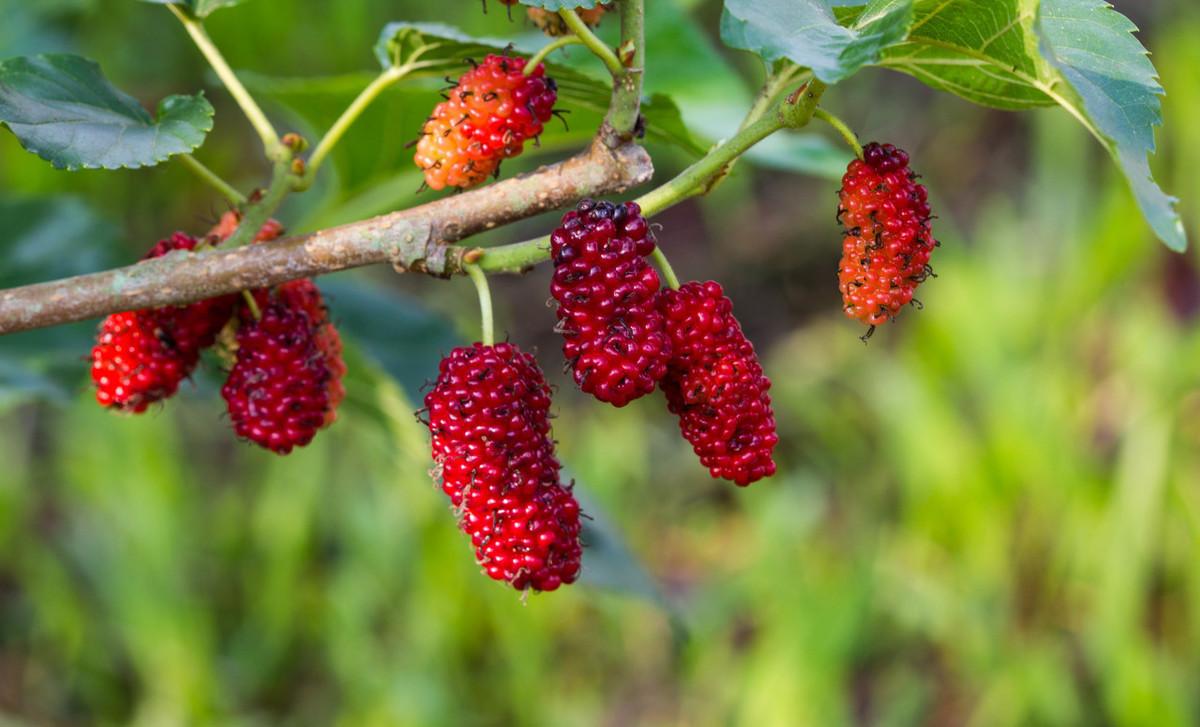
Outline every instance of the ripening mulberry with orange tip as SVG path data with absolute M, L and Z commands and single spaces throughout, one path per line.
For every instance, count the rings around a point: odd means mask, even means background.
M 661 383 L 670 411 L 678 416 L 681 432 L 713 477 L 727 479 L 742 487 L 774 474 L 777 469 L 771 454 L 778 441 L 774 416 L 769 395 L 770 381 L 764 374 L 756 353 L 733 314 L 732 303 L 717 282 L 689 282 L 677 290 L 666 290 L 660 295 L 659 304 L 666 318 L 666 329 L 671 338 L 672 355 L 668 371 Z
M 254 295 L 261 316 L 256 318 L 251 310 L 242 308 L 236 340 L 236 359 L 222 390 L 236 435 L 279 454 L 285 454 L 310 443 L 318 431 L 334 421 L 338 404 L 344 395 L 341 379 L 345 372 L 340 340 L 328 317 L 319 292 L 310 280 L 288 282 L 273 291 L 259 290 Z
M 552 591 L 577 579 L 581 569 L 580 508 L 569 486 L 562 485 L 549 422 L 551 392 L 534 358 L 509 342 L 492 345 L 477 344 L 453 350 L 440 364 L 437 382 L 424 399 L 429 418 L 432 454 L 440 472 L 441 485 L 459 516 L 459 527 L 470 536 L 476 558 L 488 576 L 522 590 Z
M 910 170 L 908 154 L 892 145 L 872 143 L 863 147 L 863 158 L 852 161 L 847 169 L 839 195 L 838 219 L 844 227 L 843 254 L 838 273 L 845 314 L 872 327 L 887 322 L 913 300 L 914 291 L 931 274 L 930 255 L 938 243 L 932 237 L 930 208 L 925 187 L 916 182 L 917 176 Z
M 563 351 L 580 388 L 598 399 L 619 407 L 653 391 L 666 372 L 671 346 L 655 299 L 661 285 L 658 274 L 645 258 L 655 250 L 655 241 L 637 203 L 614 204 L 586 199 L 563 217 L 561 225 L 551 233 L 551 253 L 555 268 L 550 291 L 557 304 L 558 329 L 564 337 Z
M 425 185 L 437 191 L 449 187 L 463 189 L 476 186 L 498 171 L 502 160 L 520 155 L 527 140 L 539 136 L 551 115 L 558 95 L 553 80 L 545 76 L 544 66 L 540 64 L 528 75 L 524 74 L 526 59 L 489 54 L 482 62 L 463 75 L 454 87 L 447 92 L 446 100 L 437 105 L 422 130 L 413 161 L 424 171 Z
M 91 375 L 96 388 L 96 399 L 102 406 L 133 413 L 142 413 L 151 404 L 174 395 L 182 381 L 192 373 L 199 361 L 201 350 L 213 344 L 217 336 L 233 315 L 237 300 L 236 294 L 203 300 L 186 306 L 170 306 L 113 314 L 104 319 L 91 355 Z M 194 250 L 200 242 L 195 238 L 179 232 L 155 244 L 143 259 L 155 258 L 176 250 Z

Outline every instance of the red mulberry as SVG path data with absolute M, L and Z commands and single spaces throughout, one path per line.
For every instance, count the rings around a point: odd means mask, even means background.
M 326 318 L 319 294 L 309 280 L 284 285 L 272 295 L 264 291 L 257 293 L 261 315 L 257 320 L 245 309 L 237 336 L 236 361 L 222 390 L 236 435 L 283 455 L 310 443 L 318 431 L 333 421 L 337 404 L 343 393 L 340 378 L 345 369 L 340 356 L 340 342 Z
M 562 484 L 549 425 L 550 391 L 533 357 L 507 342 L 491 346 L 479 344 L 456 349 L 441 362 L 438 379 L 425 400 L 432 437 L 432 455 L 440 470 L 442 486 L 460 516 L 460 528 L 470 536 L 479 562 L 491 578 L 510 583 L 515 589 L 549 591 L 576 580 L 580 572 L 580 508 L 569 488 Z
M 661 383 L 671 412 L 678 415 L 682 434 L 714 477 L 723 478 L 744 486 L 775 473 L 772 451 L 778 440 L 775 422 L 768 390 L 770 386 L 751 343 L 746 338 L 732 311 L 732 305 L 719 284 L 690 282 L 677 291 L 667 290 L 660 297 L 660 306 L 666 317 L 666 329 L 671 338 L 672 356 L 668 372 Z
M 171 306 L 110 315 L 102 322 L 96 345 L 91 354 L 91 374 L 96 387 L 96 398 L 100 405 L 134 413 L 144 412 L 150 404 L 170 397 L 176 392 L 180 383 L 191 374 L 198 362 L 201 350 L 213 344 L 216 337 L 232 316 L 238 296 L 222 296 L 179 307 Z M 158 257 L 175 250 L 194 250 L 198 243 L 197 239 L 182 233 L 175 233 L 172 237 L 159 241 L 143 259 Z
M 914 290 L 933 272 L 929 265 L 930 255 L 937 242 L 932 238 L 930 210 L 925 187 L 916 182 L 917 176 L 910 171 L 908 154 L 889 144 L 870 143 L 863 148 L 863 159 L 852 161 L 842 181 L 838 218 L 844 227 L 843 254 L 838 275 L 846 315 L 873 327 L 891 319 L 913 300 Z
M 555 269 L 550 292 L 558 303 L 559 329 L 564 335 L 564 354 L 573 368 L 576 384 L 598 399 L 620 407 L 652 391 L 666 372 L 670 348 L 662 314 L 656 308 L 655 297 L 660 287 L 659 275 L 644 258 L 654 250 L 655 242 L 637 203 L 629 202 L 621 205 L 584 199 L 575 211 L 568 212 L 550 238 Z
M 544 66 L 540 64 L 527 76 L 523 73 L 526 62 L 524 58 L 488 55 L 483 62 L 462 76 L 443 102 L 437 105 L 422 130 L 414 161 L 424 171 L 425 182 L 431 189 L 440 190 L 446 187 L 468 188 L 479 184 L 498 171 L 502 160 L 520 155 L 526 140 L 539 136 L 551 115 L 557 96 L 554 81 L 544 76 Z
M 290 307 L 303 309 L 315 326 L 314 338 L 331 374 L 327 387 L 329 401 L 325 424 L 327 426 L 335 421 L 337 408 L 345 396 L 345 389 L 342 380 L 347 371 L 343 356 L 343 348 L 339 333 L 329 318 L 328 311 L 319 288 L 309 279 L 301 279 L 282 284 L 278 290 L 279 297 Z

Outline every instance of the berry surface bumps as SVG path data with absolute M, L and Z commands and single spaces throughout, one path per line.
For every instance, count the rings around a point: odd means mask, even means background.
M 440 364 L 437 382 L 425 398 L 432 438 L 432 455 L 440 473 L 442 487 L 459 516 L 459 527 L 470 536 L 477 560 L 490 578 L 508 583 L 518 590 L 552 591 L 579 578 L 581 554 L 579 506 L 569 487 L 560 483 L 560 468 L 549 433 L 550 390 L 534 358 L 509 342 L 488 346 L 480 343 L 455 349 Z
M 677 290 L 666 290 L 660 297 L 660 306 L 664 314 L 673 352 L 668 372 L 661 383 L 670 411 L 678 416 L 681 432 L 713 476 L 744 486 L 775 473 L 772 452 L 778 440 L 774 416 L 768 391 L 770 386 L 752 345 L 745 336 L 720 285 L 710 282 L 689 282 Z
M 492 54 L 462 76 L 454 87 L 447 91 L 446 100 L 436 106 L 423 128 L 413 161 L 424 171 L 425 184 L 434 191 L 449 187 L 463 189 L 476 186 L 498 172 L 502 160 L 520 155 L 526 141 L 540 135 L 546 122 L 550 119 L 557 96 L 555 82 L 545 76 L 544 67 L 541 63 L 528 75 L 524 74 L 526 59 Z
M 575 211 L 568 212 L 551 236 L 551 252 L 555 268 L 550 292 L 558 304 L 558 329 L 564 337 L 563 353 L 573 370 L 574 380 L 582 390 L 618 407 L 651 392 L 665 373 L 671 348 L 664 327 L 664 318 L 654 302 L 661 283 L 657 272 L 645 259 L 656 247 L 649 226 L 635 202 L 620 204 L 583 200 Z
M 936 241 L 932 238 L 930 209 L 925 188 L 910 169 L 908 154 L 889 144 L 870 143 L 863 147 L 863 158 L 851 162 L 843 178 L 839 198 L 838 218 L 843 226 L 843 253 L 839 270 L 839 280 L 845 314 L 872 327 L 889 321 L 913 300 L 914 291 L 933 272 L 928 263 Z

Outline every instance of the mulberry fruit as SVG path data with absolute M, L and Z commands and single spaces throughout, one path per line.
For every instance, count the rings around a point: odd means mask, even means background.
M 201 350 L 213 344 L 218 334 L 232 317 L 237 301 L 235 294 L 205 300 L 185 306 L 173 306 L 112 314 L 102 322 L 96 344 L 91 353 L 91 375 L 96 387 L 96 400 L 103 406 L 140 414 L 151 404 L 168 398 L 176 392 L 180 383 L 191 374 L 198 362 Z M 159 241 L 143 259 L 159 257 L 175 250 L 194 250 L 198 244 L 196 238 L 177 232 L 172 237 Z
M 258 319 L 243 308 L 237 339 L 236 360 L 222 389 L 236 434 L 278 454 L 286 454 L 311 442 L 318 431 L 334 420 L 336 407 L 344 393 L 340 380 L 345 368 L 341 358 L 340 340 L 327 318 L 319 292 L 309 280 L 287 283 L 274 292 L 258 291 L 255 295 L 260 311 Z
M 539 136 L 551 116 L 557 95 L 553 80 L 544 76 L 544 66 L 540 63 L 528 77 L 523 73 L 526 62 L 524 58 L 490 55 L 472 70 L 464 74 L 448 93 L 446 100 L 438 104 L 422 129 L 414 160 L 424 172 L 426 185 L 435 191 L 450 187 L 465 189 L 479 184 L 498 171 L 502 160 L 520 155 L 526 140 Z
M 676 291 L 668 290 L 660 294 L 659 302 L 666 319 L 666 329 L 671 338 L 672 356 L 667 374 L 661 383 L 670 411 L 678 416 L 682 434 L 714 477 L 723 478 L 744 486 L 776 473 L 772 452 L 778 440 L 774 416 L 768 391 L 770 386 L 751 343 L 747 340 L 720 285 L 712 281 L 704 283 L 690 282 Z
M 547 35 L 553 37 L 563 36 L 571 32 L 569 27 L 558 13 L 539 8 L 527 8 L 527 14 L 530 21 Z M 601 3 L 592 8 L 576 8 L 577 15 L 589 27 L 596 27 L 601 21 L 609 7 Z
M 871 326 L 870 332 L 899 313 L 903 306 L 913 301 L 914 290 L 932 273 L 929 263 L 932 250 L 938 243 L 932 238 L 930 208 L 925 187 L 916 182 L 917 177 L 909 168 L 909 155 L 889 144 L 870 143 L 863 148 L 863 159 L 852 160 L 843 179 L 837 218 L 844 227 L 843 250 L 839 273 L 840 288 L 846 315 Z
M 315 328 L 314 335 L 317 347 L 331 373 L 327 385 L 328 409 L 324 426 L 328 426 L 335 421 L 337 408 L 345 396 L 345 388 L 342 380 L 347 371 L 343 356 L 343 348 L 340 336 L 336 328 L 329 318 L 328 309 L 319 288 L 309 279 L 299 279 L 281 285 L 278 290 L 278 294 L 288 307 L 304 310 L 308 315 Z
M 518 590 L 552 591 L 579 578 L 581 554 L 579 506 L 569 487 L 562 485 L 549 425 L 550 391 L 533 357 L 509 343 L 490 345 L 478 344 L 456 349 L 441 362 L 437 381 L 425 399 L 432 439 L 432 453 L 440 474 L 442 487 L 459 515 L 459 527 L 470 536 L 479 563 L 490 578 L 508 583 Z
M 664 328 L 664 318 L 654 302 L 661 284 L 657 272 L 644 258 L 654 251 L 655 241 L 637 203 L 629 202 L 621 205 L 584 199 L 574 211 L 568 212 L 551 236 L 551 252 L 555 268 L 550 292 L 558 304 L 558 328 L 564 336 L 563 353 L 573 369 L 576 384 L 598 399 L 620 407 L 652 391 L 666 372 L 671 346 Z

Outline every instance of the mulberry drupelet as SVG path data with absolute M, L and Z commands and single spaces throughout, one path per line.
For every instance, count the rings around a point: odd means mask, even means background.
M 925 187 L 916 182 L 917 176 L 910 170 L 908 154 L 890 144 L 881 145 L 873 142 L 863 147 L 863 158 L 850 162 L 839 195 L 838 219 L 844 227 L 843 252 L 839 272 L 839 281 L 846 315 L 872 327 L 867 335 L 878 325 L 893 319 L 913 298 L 914 291 L 932 272 L 929 263 L 931 253 L 938 243 L 932 238 L 930 208 Z
M 659 275 L 645 258 L 654 251 L 655 241 L 637 203 L 616 204 L 583 200 L 575 211 L 568 212 L 551 236 L 551 252 L 555 269 L 550 292 L 558 304 L 558 328 L 564 336 L 564 354 L 581 389 L 600 400 L 620 407 L 652 391 L 666 372 L 670 349 L 662 315 L 654 302 L 660 287 Z
M 474 68 L 461 76 L 456 85 L 447 92 L 446 100 L 437 105 L 423 127 L 413 161 L 424 171 L 425 184 L 436 191 L 449 187 L 464 189 L 478 185 L 497 172 L 502 160 L 520 155 L 527 140 L 539 136 L 552 114 L 557 95 L 553 80 L 545 76 L 544 66 L 540 63 L 529 75 L 524 74 L 526 59 L 492 54 Z
M 717 282 L 689 282 L 677 290 L 665 290 L 660 297 L 660 306 L 666 318 L 666 328 L 671 338 L 672 355 L 668 372 L 661 383 L 670 411 L 678 416 L 682 434 L 714 477 L 724 478 L 742 487 L 776 473 L 772 452 L 778 441 L 774 416 L 768 391 L 770 386 L 751 343 L 746 338 L 732 311 L 732 304 Z
M 550 391 L 533 357 L 508 342 L 492 345 L 476 344 L 455 349 L 440 364 L 438 380 L 425 399 L 432 439 L 432 453 L 440 474 L 442 487 L 459 515 L 459 527 L 470 536 L 478 561 L 490 578 L 507 582 L 519 590 L 552 591 L 579 578 L 581 554 L 579 506 L 569 487 L 562 485 L 549 425 Z

